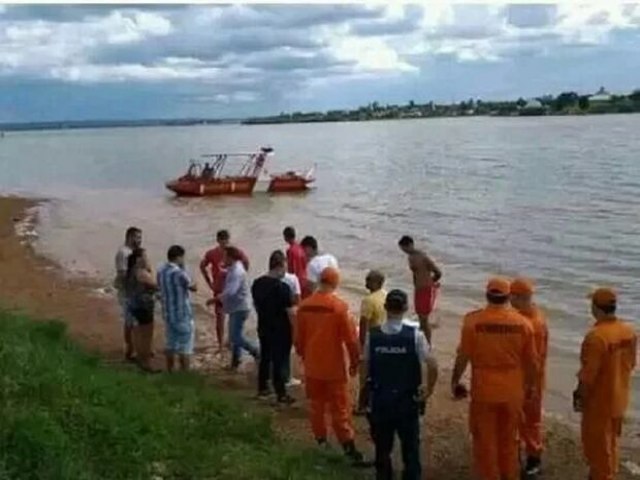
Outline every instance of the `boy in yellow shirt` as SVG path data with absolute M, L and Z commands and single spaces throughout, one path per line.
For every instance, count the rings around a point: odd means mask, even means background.
M 376 270 L 372 270 L 366 275 L 365 285 L 370 293 L 362 300 L 361 304 L 359 330 L 359 335 L 361 348 L 363 349 L 367 334 L 371 328 L 379 326 L 386 320 L 386 312 L 384 307 L 387 293 L 383 288 L 385 280 L 384 274 Z M 361 365 L 359 378 L 360 380 L 357 408 L 355 412 L 358 416 L 365 413 L 368 396 L 366 386 L 366 373 L 363 365 Z

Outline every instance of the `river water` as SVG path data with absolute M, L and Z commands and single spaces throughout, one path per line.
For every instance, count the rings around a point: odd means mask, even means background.
M 640 134 L 640 115 L 610 116 L 527 118 L 481 118 L 268 126 L 223 126 L 136 128 L 10 133 L 0 140 L 0 192 L 24 194 L 54 199 L 42 213 L 40 248 L 75 273 L 98 277 L 108 283 L 113 275 L 113 256 L 128 225 L 143 227 L 146 246 L 155 262 L 162 262 L 167 246 L 178 242 L 187 248 L 190 267 L 195 276 L 198 261 L 219 228 L 229 228 L 234 242 L 250 254 L 253 276 L 264 271 L 270 250 L 283 247 L 281 232 L 286 224 L 317 237 L 322 249 L 337 256 L 345 277 L 343 293 L 356 308 L 368 268 L 379 268 L 388 276 L 388 287 L 409 287 L 410 279 L 405 258 L 395 245 L 402 234 L 409 234 L 442 265 L 444 276 L 437 318 L 442 327 L 434 335 L 440 351 L 452 352 L 463 313 L 482 304 L 484 282 L 490 274 L 524 274 L 537 280 L 539 302 L 549 313 L 552 345 L 550 399 L 556 411 L 568 414 L 580 342 L 590 323 L 587 294 L 594 285 L 614 285 L 620 293 L 620 315 L 636 322 L 640 317 Z M 189 158 L 216 151 L 252 151 L 264 144 L 276 148 L 270 170 L 304 169 L 317 163 L 317 188 L 308 194 L 272 196 L 263 194 L 248 198 L 175 199 L 164 187 L 164 182 L 183 173 Z M 640 407 L 640 380 L 635 376 L 635 410 Z

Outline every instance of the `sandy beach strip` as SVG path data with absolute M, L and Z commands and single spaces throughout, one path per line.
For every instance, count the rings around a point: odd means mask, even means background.
M 68 325 L 69 334 L 89 351 L 96 352 L 108 361 L 119 365 L 122 357 L 120 316 L 114 296 L 102 290 L 103 285 L 89 278 L 76 278 L 66 275 L 59 265 L 37 254 L 33 246 L 37 239 L 37 208 L 41 201 L 13 197 L 0 198 L 0 307 L 7 309 L 18 309 L 38 319 L 60 319 Z M 467 428 L 467 402 L 453 402 L 449 394 L 448 383 L 450 375 L 448 361 L 441 365 L 441 379 L 436 393 L 430 402 L 423 427 L 425 478 L 456 480 L 470 478 L 470 446 Z M 545 422 L 547 441 L 547 449 L 544 457 L 545 479 L 584 480 L 588 473 L 582 458 L 578 431 L 554 418 L 547 418 Z M 255 390 L 255 376 L 251 362 L 247 362 L 247 368 L 241 375 L 231 375 L 222 371 L 223 362 L 212 352 L 212 321 L 206 311 L 198 310 L 197 364 L 211 380 L 213 388 L 226 388 L 247 399 L 247 408 L 265 408 L 251 399 Z M 293 441 L 312 443 L 301 389 L 292 389 L 293 395 L 301 401 L 295 408 L 284 410 L 266 408 L 274 417 L 276 428 Z M 635 466 L 630 461 L 640 459 L 640 447 L 635 443 L 623 452 L 623 464 L 619 478 L 625 480 L 640 479 L 640 472 L 631 473 Z M 366 422 L 357 418 L 358 441 L 368 453 L 372 453 Z M 162 324 L 157 321 L 156 352 L 162 352 Z M 162 366 L 162 357 L 157 355 L 158 366 Z

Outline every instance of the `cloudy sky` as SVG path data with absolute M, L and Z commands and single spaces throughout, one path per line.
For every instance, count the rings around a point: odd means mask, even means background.
M 640 86 L 640 4 L 614 4 L 609 5 L 476 5 L 296 5 L 170 6 L 98 5 L 0 6 L 0 122 L 61 120 L 199 117 L 238 117 L 276 113 L 284 111 L 351 107 L 371 102 L 448 101 L 471 98 L 499 99 L 555 93 L 570 89 L 588 93 L 603 85 L 613 92 L 626 92 Z

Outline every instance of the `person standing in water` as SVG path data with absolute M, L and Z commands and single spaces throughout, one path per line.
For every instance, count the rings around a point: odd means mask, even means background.
M 128 257 L 128 265 L 125 286 L 129 313 L 134 319 L 133 337 L 136 351 L 138 364 L 143 371 L 151 373 L 157 372 L 151 366 L 150 362 L 153 343 L 154 323 L 155 294 L 158 289 L 157 282 L 144 249 L 136 247 Z
M 429 323 L 429 318 L 435 305 L 437 290 L 439 286 L 439 282 L 442 276 L 442 272 L 431 258 L 423 251 L 416 249 L 413 238 L 409 236 L 403 236 L 398 243 L 401 250 L 408 256 L 409 266 L 412 272 L 414 287 L 414 307 L 420 322 L 420 327 L 424 332 L 430 344 L 432 335 L 431 327 Z
M 220 300 L 215 300 L 222 292 L 224 288 L 227 269 L 224 264 L 224 249 L 230 245 L 230 233 L 226 230 L 219 230 L 216 235 L 218 245 L 206 252 L 200 264 L 200 270 L 207 284 L 213 293 L 214 299 L 206 303 L 209 305 L 213 304 L 215 319 L 215 328 L 220 353 L 224 350 L 225 323 L 225 315 L 223 306 Z M 247 257 L 242 250 L 238 250 L 245 270 L 248 271 L 249 267 L 249 262 Z
M 135 357 L 135 351 L 133 337 L 134 319 L 129 312 L 125 287 L 125 280 L 127 276 L 128 264 L 128 258 L 134 249 L 142 247 L 142 231 L 136 227 L 130 227 L 126 230 L 125 237 L 125 243 L 118 250 L 115 256 L 115 262 L 116 276 L 114 282 L 114 288 L 116 289 L 118 301 L 121 308 L 123 323 L 123 335 L 125 346 L 125 359 L 128 361 L 134 361 Z

